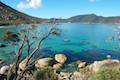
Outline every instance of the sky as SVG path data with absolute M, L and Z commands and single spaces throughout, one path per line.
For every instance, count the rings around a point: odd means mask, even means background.
M 93 13 L 100 16 L 120 16 L 120 0 L 0 0 L 1 1 L 15 9 L 30 15 L 33 16 L 43 18 L 68 18 L 73 16 L 87 14 L 91 14 Z

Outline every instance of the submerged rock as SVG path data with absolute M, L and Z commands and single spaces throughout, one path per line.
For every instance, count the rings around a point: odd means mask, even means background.
M 9 31 L 5 33 L 4 38 L 6 40 L 8 40 L 19 41 L 19 37 L 18 34 L 13 34 L 15 33 Z
M 60 63 L 63 64 L 67 61 L 67 57 L 63 54 L 56 54 L 55 56 L 55 60 Z
M 18 43 L 16 42 L 11 42 L 11 45 L 14 46 Z
M 1 44 L 0 42 L 0 48 L 6 47 L 6 45 L 5 44 Z
M 107 55 L 106 58 L 108 59 L 112 59 L 112 56 L 111 55 Z

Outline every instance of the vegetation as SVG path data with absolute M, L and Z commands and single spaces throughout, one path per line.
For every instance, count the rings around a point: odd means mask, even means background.
M 47 68 L 43 68 L 36 71 L 35 71 L 33 76 L 35 80 L 57 80 L 56 74 L 55 73 L 53 69 L 54 68 L 48 67 Z
M 120 80 L 120 67 L 118 68 L 104 68 L 97 72 L 91 80 Z

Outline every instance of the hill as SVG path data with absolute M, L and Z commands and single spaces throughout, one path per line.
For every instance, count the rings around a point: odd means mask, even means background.
M 67 19 L 57 19 L 59 18 L 55 19 L 59 22 L 64 23 L 72 22 L 70 23 L 78 23 L 76 22 L 81 23 L 120 23 L 120 16 L 114 16 L 110 17 L 98 16 L 95 14 L 88 14 L 84 15 L 79 15 L 71 17 Z M 53 20 L 55 20 L 54 18 Z
M 110 17 L 96 16 L 98 15 L 92 14 L 88 14 L 86 15 L 82 15 L 74 16 L 68 19 L 67 18 L 67 22 L 72 22 L 72 23 L 76 22 L 87 23 L 120 23 L 120 16 Z
M 0 25 L 1 25 L 5 24 L 3 25 L 8 24 L 15 24 L 26 23 L 30 24 L 28 23 L 40 23 L 47 22 L 47 19 L 38 18 L 34 17 L 28 15 L 18 11 L 5 4 L 0 1 Z

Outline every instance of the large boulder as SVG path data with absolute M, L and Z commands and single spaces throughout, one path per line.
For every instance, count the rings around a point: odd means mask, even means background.
M 82 76 L 84 76 L 79 72 L 76 71 L 72 73 L 74 74 L 71 76 L 71 80 L 75 80 L 73 79 L 78 80 L 84 80 Z
M 22 70 L 26 69 L 25 68 L 25 66 L 27 62 L 28 58 L 24 59 L 19 65 L 19 68 Z M 32 62 L 32 59 L 30 59 L 29 63 Z
M 57 71 L 62 70 L 60 69 L 64 66 L 62 65 L 64 64 L 58 63 L 53 65 L 53 69 Z
M 0 71 L 0 75 L 1 74 L 7 75 L 8 69 L 9 71 L 10 66 L 4 65 L 6 66 L 1 67 Z
M 54 59 L 52 58 L 44 58 L 37 60 L 35 63 L 35 67 L 39 68 L 43 68 L 49 66 L 50 66 L 54 63 Z
M 107 67 L 111 67 L 111 68 L 115 66 L 119 66 L 120 65 L 120 61 L 118 60 L 112 60 L 108 59 L 110 60 L 97 61 L 96 61 L 92 64 L 89 66 L 89 69 L 93 71 L 93 72 L 97 72 L 98 71 L 102 68 Z
M 87 63 L 85 62 L 81 62 L 78 64 L 78 68 L 85 68 Z
M 63 64 L 66 62 L 67 58 L 64 54 L 56 54 L 55 56 L 55 60 L 60 63 Z
M 72 75 L 72 73 L 62 72 L 61 72 L 60 73 L 58 76 L 58 80 L 72 80 L 70 79 Z

